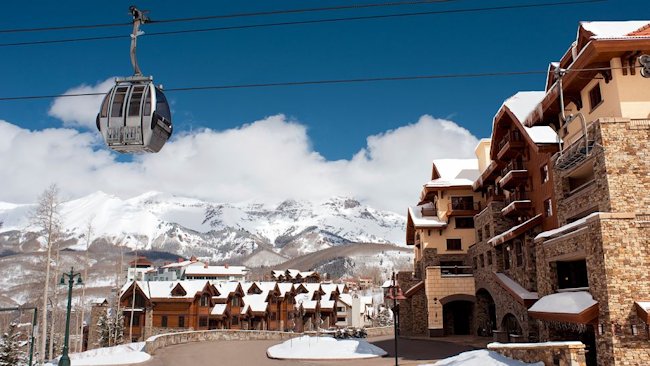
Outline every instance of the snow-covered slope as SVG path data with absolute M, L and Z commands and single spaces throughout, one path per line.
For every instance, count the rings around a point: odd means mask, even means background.
M 261 249 L 270 250 L 284 257 L 291 257 L 351 242 L 393 243 L 398 244 L 403 242 L 405 218 L 395 213 L 376 210 L 350 198 L 336 197 L 320 202 L 312 202 L 287 200 L 275 205 L 255 203 L 214 203 L 157 192 L 149 192 L 130 199 L 123 199 L 98 191 L 90 195 L 63 203 L 60 210 L 64 229 L 73 240 L 84 237 L 89 222 L 93 222 L 93 238 L 105 238 L 109 243 L 126 245 L 131 248 L 160 250 L 188 256 L 206 257 L 216 262 L 248 255 Z M 0 202 L 0 221 L 4 223 L 0 230 L 0 236 L 5 232 L 27 232 L 35 230 L 29 224 L 29 213 L 33 205 Z M 72 241 L 72 249 L 84 249 L 84 240 Z

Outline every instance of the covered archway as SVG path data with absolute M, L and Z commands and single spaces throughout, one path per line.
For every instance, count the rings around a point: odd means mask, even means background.
M 501 324 L 501 330 L 506 332 L 509 338 L 522 336 L 523 333 L 522 328 L 516 316 L 511 313 L 507 313 L 503 318 Z
M 443 326 L 445 335 L 469 335 L 473 333 L 474 323 L 474 304 L 476 300 L 474 296 L 461 294 L 447 296 L 439 301 L 443 306 Z
M 482 288 L 476 292 L 476 304 L 475 309 L 476 313 L 477 335 L 482 336 L 492 336 L 492 331 L 497 328 L 496 311 L 496 307 L 495 302 L 491 294 L 486 289 Z

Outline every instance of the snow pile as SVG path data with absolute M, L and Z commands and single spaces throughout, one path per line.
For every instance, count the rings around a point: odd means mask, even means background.
M 521 298 L 525 300 L 534 300 L 538 299 L 538 292 L 531 292 L 527 290 L 506 275 L 502 273 L 494 273 L 499 279 L 502 283 L 515 293 Z
M 518 120 L 518 122 L 523 124 L 529 116 L 537 107 L 542 101 L 546 93 L 542 91 L 526 91 L 524 92 L 519 92 L 506 100 L 503 105 L 509 109 Z M 559 140 L 556 133 L 550 126 L 541 126 L 529 127 L 523 126 L 533 142 L 541 144 L 546 143 L 555 143 Z
M 381 357 L 387 354 L 384 350 L 363 340 L 339 340 L 329 337 L 316 337 L 302 336 L 302 337 L 291 339 L 280 344 L 270 347 L 267 351 L 267 357 L 277 359 L 302 359 L 306 360 L 345 359 L 357 359 Z
M 146 342 L 133 343 L 111 347 L 101 348 L 79 353 L 71 353 L 69 356 L 71 360 L 71 366 L 84 366 L 107 365 L 117 365 L 141 363 L 149 360 L 152 356 L 142 351 Z M 46 366 L 54 366 L 58 364 L 58 358 L 45 365 Z
M 597 303 L 589 292 L 583 291 L 579 291 L 575 292 L 565 292 L 548 295 L 543 297 L 536 302 L 529 310 L 531 312 L 558 313 L 573 314 L 578 314 L 589 308 Z
M 434 364 L 422 365 L 420 366 L 544 366 L 544 362 L 531 363 L 533 364 L 526 363 L 516 360 L 511 359 L 493 351 L 483 350 L 477 350 L 462 353 L 456 356 L 441 360 Z
M 595 212 L 582 218 L 571 223 L 565 225 L 558 228 L 543 232 L 537 235 L 534 240 L 537 240 L 542 238 L 546 239 L 557 236 L 560 236 L 560 234 L 563 234 L 573 230 L 586 224 L 588 220 L 601 214 L 601 212 Z

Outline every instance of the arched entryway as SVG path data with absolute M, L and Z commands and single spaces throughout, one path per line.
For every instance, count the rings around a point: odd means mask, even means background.
M 503 318 L 501 324 L 501 330 L 506 332 L 507 336 L 510 341 L 522 341 L 516 338 L 523 337 L 523 333 L 522 328 L 516 316 L 511 313 L 507 313 Z
M 460 294 L 448 296 L 440 300 L 440 302 L 443 306 L 443 326 L 445 335 L 469 335 L 473 333 L 474 321 L 474 304 L 476 300 L 474 296 L 468 295 Z
M 476 293 L 476 323 L 477 325 L 476 334 L 480 336 L 492 336 L 492 331 L 497 328 L 496 313 L 496 306 L 493 298 L 489 292 L 485 289 L 481 288 Z

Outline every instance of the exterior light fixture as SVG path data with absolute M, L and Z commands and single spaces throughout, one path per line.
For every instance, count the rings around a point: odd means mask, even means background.
M 645 78 L 650 78 L 650 55 L 643 55 L 639 57 L 639 62 L 641 65 L 641 75 Z

